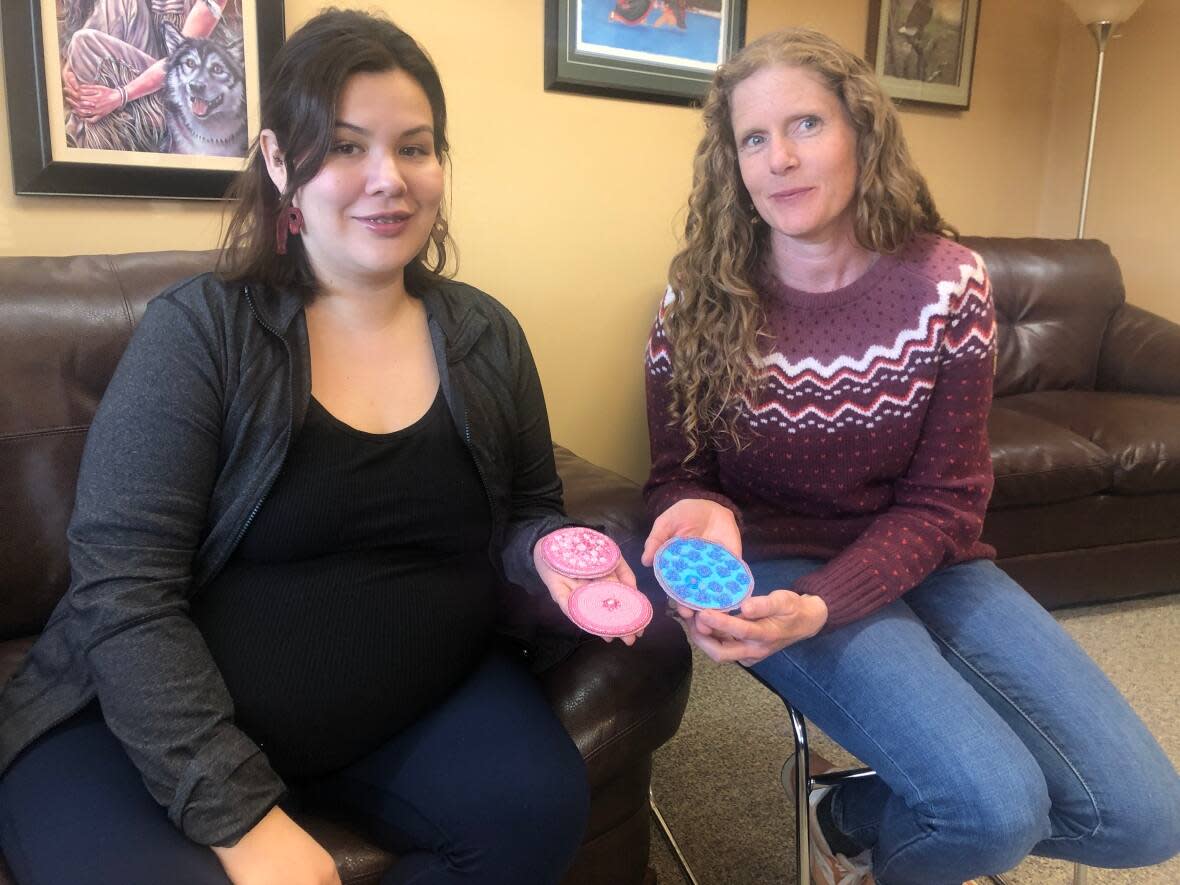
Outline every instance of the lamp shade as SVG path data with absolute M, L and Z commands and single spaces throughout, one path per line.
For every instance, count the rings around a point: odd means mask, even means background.
M 1066 0 L 1067 4 L 1071 7 L 1083 24 L 1105 21 L 1116 23 L 1122 23 L 1131 17 L 1144 0 Z

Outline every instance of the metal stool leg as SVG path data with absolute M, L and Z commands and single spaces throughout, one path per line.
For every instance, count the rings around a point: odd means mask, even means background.
M 805 720 L 788 702 L 783 701 L 791 721 L 794 744 L 794 756 L 785 761 L 781 776 L 784 788 L 795 796 L 795 803 L 797 846 L 797 885 L 811 885 L 810 870 L 810 794 L 816 787 L 834 786 L 845 781 L 876 775 L 872 769 L 862 768 L 828 772 L 814 777 L 810 774 L 810 763 Z
M 796 885 L 810 885 L 810 828 L 809 797 L 811 786 L 808 746 L 805 721 L 788 703 L 786 707 L 790 718 L 794 742 L 794 766 L 790 757 L 784 764 L 781 777 L 784 788 L 789 794 L 793 792 L 795 799 L 797 861 Z
M 655 802 L 651 788 L 649 786 L 649 806 L 661 833 L 668 844 L 679 866 L 690 885 L 700 885 L 672 833 L 666 821 Z

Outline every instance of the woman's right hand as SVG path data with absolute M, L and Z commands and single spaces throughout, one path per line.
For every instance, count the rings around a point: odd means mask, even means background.
M 656 553 L 660 546 L 673 537 L 699 538 L 717 543 L 740 559 L 742 552 L 742 540 L 734 513 L 728 508 L 712 500 L 687 498 L 679 501 L 667 509 L 656 518 L 645 544 L 641 560 L 644 566 L 652 567 Z M 682 619 L 691 619 L 694 611 L 679 604 L 676 611 Z
M 645 544 L 641 560 L 644 566 L 649 567 L 653 565 L 655 553 L 663 543 L 674 537 L 699 538 L 720 544 L 736 557 L 741 558 L 742 548 L 741 536 L 734 513 L 728 508 L 712 500 L 687 498 L 675 503 L 656 518 Z
M 233 885 L 342 885 L 332 856 L 277 806 L 272 809 L 232 847 L 212 847 Z

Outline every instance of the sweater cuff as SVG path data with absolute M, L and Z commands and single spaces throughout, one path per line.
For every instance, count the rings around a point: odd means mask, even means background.
M 824 629 L 829 630 L 843 626 L 860 618 L 890 601 L 887 590 L 878 570 L 861 560 L 838 557 L 822 567 L 798 579 L 792 588 L 796 593 L 821 597 L 828 609 L 828 619 Z
M 285 785 L 272 768 L 262 750 L 237 728 L 229 726 L 191 762 L 173 803 L 169 809 L 169 816 L 187 837 L 199 844 L 219 846 L 233 844 L 254 826 L 286 793 Z

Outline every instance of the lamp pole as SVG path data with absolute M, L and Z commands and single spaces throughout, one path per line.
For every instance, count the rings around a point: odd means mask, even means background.
M 1110 21 L 1097 21 L 1087 24 L 1088 28 L 1094 37 L 1098 48 L 1098 59 L 1085 170 L 1077 238 L 1082 238 L 1084 234 L 1097 121 L 1098 117 L 1105 49 L 1118 23 Z

